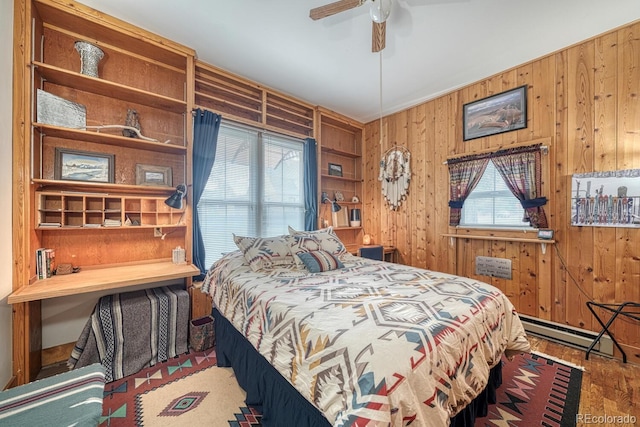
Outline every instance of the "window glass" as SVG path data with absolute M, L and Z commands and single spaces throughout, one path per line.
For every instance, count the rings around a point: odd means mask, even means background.
M 466 199 L 463 206 L 460 225 L 467 226 L 532 228 L 528 221 L 523 221 L 524 211 L 519 201 L 510 191 L 501 175 L 494 166 L 493 162 L 489 161 L 486 170 L 477 186 Z
M 215 163 L 197 208 L 206 254 L 205 264 L 208 269 L 224 253 L 238 249 L 233 242 L 232 234 L 247 236 L 270 236 L 287 233 L 289 225 L 297 229 L 304 229 L 303 142 L 295 139 L 279 135 L 266 133 L 247 127 L 223 123 L 219 132 Z

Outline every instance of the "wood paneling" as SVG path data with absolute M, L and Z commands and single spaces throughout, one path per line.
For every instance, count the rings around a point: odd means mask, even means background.
M 435 99 L 383 118 L 382 139 L 379 120 L 365 125 L 365 199 L 367 209 L 377 213 L 370 215 L 365 229 L 383 243 L 397 247 L 400 262 L 475 278 L 492 283 L 506 293 L 521 313 L 599 332 L 599 326 L 584 304 L 591 299 L 600 302 L 640 301 L 640 229 L 581 227 L 571 227 L 571 175 L 575 173 L 640 168 L 640 23 L 636 22 L 487 78 Z M 542 141 L 551 148 L 543 158 L 543 193 L 548 199 L 545 210 L 557 244 L 548 244 L 544 255 L 538 243 L 497 241 L 442 237 L 448 233 L 483 234 L 478 230 L 456 229 L 448 226 L 449 175 L 444 161 L 449 157 L 508 146 Z M 464 142 L 462 136 L 462 108 L 464 104 L 523 85 L 527 86 L 528 121 L 527 128 Z M 389 211 L 382 201 L 379 185 L 375 179 L 381 153 L 394 144 L 405 145 L 411 152 L 412 179 L 408 199 L 396 212 Z M 505 258 L 512 260 L 512 280 L 475 276 L 475 259 L 477 255 Z M 640 324 L 618 319 L 612 329 L 629 353 L 640 354 Z M 522 236 L 515 232 L 483 231 L 488 234 L 510 237 Z

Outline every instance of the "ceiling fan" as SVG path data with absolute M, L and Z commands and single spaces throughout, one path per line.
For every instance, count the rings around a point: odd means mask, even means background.
M 390 13 L 392 4 L 392 0 L 368 0 L 371 4 L 370 7 L 370 14 L 372 21 L 372 52 L 378 52 L 384 49 L 386 42 L 386 21 Z M 316 20 L 320 19 L 345 11 L 361 6 L 367 2 L 367 0 L 338 0 L 332 3 L 312 9 L 311 8 L 310 15 L 311 19 Z

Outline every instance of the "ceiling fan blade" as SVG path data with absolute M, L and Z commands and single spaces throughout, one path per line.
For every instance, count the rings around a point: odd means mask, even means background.
M 366 2 L 366 0 L 338 0 L 338 1 L 322 6 L 315 8 L 310 10 L 310 19 L 316 20 L 324 18 L 347 10 L 360 6 Z
M 386 21 L 380 23 L 372 22 L 372 52 L 378 52 L 384 49 L 386 45 Z

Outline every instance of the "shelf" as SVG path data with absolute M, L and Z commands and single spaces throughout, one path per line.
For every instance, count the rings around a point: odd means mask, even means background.
M 345 200 L 343 201 L 339 201 L 335 202 L 337 203 L 342 206 L 342 205 L 351 206 L 357 206 L 362 204 L 362 202 L 354 202 Z M 321 204 L 325 204 L 329 205 L 329 203 L 323 203 Z
M 95 131 L 88 131 L 77 129 L 61 127 L 47 124 L 33 123 L 33 126 L 41 131 L 44 136 L 48 136 L 66 139 L 82 141 L 145 150 L 173 154 L 177 154 L 186 155 L 187 148 L 183 146 L 168 143 L 147 141 L 137 138 L 132 138 Z
M 43 79 L 50 83 L 57 84 L 96 94 L 118 99 L 176 113 L 185 113 L 187 104 L 184 100 L 175 99 L 108 81 L 103 79 L 87 76 L 80 73 L 67 70 L 40 62 L 34 60 L 33 64 L 36 68 Z
M 361 182 L 362 180 L 360 179 L 344 177 L 337 176 L 325 174 L 323 174 L 320 176 L 324 179 L 332 179 L 340 181 L 351 182 Z
M 42 226 L 36 227 L 36 230 L 58 231 L 81 230 L 100 230 L 100 231 L 113 229 L 118 230 L 126 229 L 133 230 L 143 229 L 182 228 L 186 228 L 186 224 L 160 224 L 158 225 L 151 225 L 129 226 L 105 226 L 101 225 L 97 226 L 86 225 L 72 226 Z
M 474 235 L 452 234 L 442 234 L 441 236 L 445 237 L 466 239 L 485 240 L 504 241 L 523 242 L 530 243 L 547 244 L 547 243 L 551 244 L 555 243 L 555 240 L 547 240 L 535 238 L 528 238 L 508 237 L 494 236 Z
M 361 155 L 356 153 L 335 149 L 327 147 L 322 147 L 321 150 L 322 152 L 329 153 L 345 157 L 354 158 L 354 159 L 361 158 Z
M 32 179 L 32 183 L 41 187 L 45 187 L 49 190 L 59 190 L 64 192 L 64 189 L 73 189 L 73 191 L 68 191 L 67 194 L 77 193 L 79 195 L 85 195 L 92 193 L 102 196 L 109 195 L 110 192 L 116 194 L 138 194 L 150 196 L 169 196 L 176 190 L 172 187 L 143 186 L 141 185 L 112 184 L 78 181 L 48 180 L 45 179 Z
M 53 277 L 36 281 L 32 284 L 23 287 L 8 296 L 8 303 L 13 304 L 65 296 L 101 291 L 122 289 L 130 286 L 167 280 L 186 278 L 200 274 L 199 269 L 192 264 L 175 264 L 169 261 L 157 261 L 142 264 L 114 266 L 93 269 L 87 268 L 73 274 Z
M 448 234 L 442 234 L 441 236 L 445 237 L 449 237 L 453 246 L 453 239 L 457 238 L 464 239 L 480 240 L 499 241 L 530 243 L 541 244 L 542 253 L 545 254 L 546 252 L 546 244 L 554 244 L 557 242 L 554 240 L 547 240 L 535 238 L 502 237 L 500 236 L 476 235 Z
M 39 0 L 34 3 L 33 14 L 44 20 L 44 25 L 48 25 L 71 30 L 82 34 L 83 39 L 125 50 L 134 54 L 160 62 L 177 69 L 186 69 L 188 58 L 196 55 L 194 50 L 176 42 L 134 27 L 129 23 L 104 14 L 80 3 L 57 0 Z

